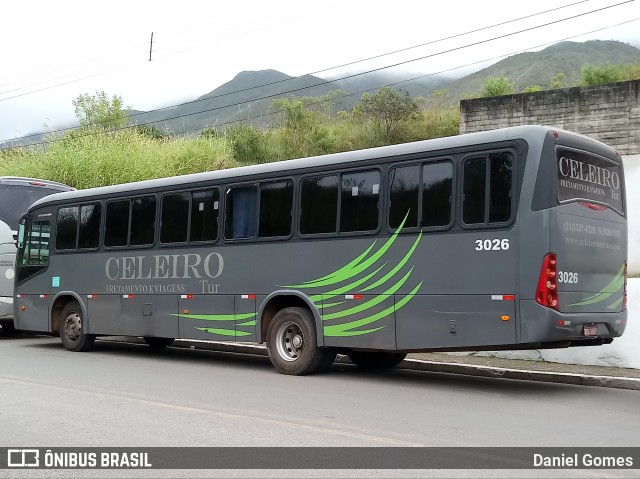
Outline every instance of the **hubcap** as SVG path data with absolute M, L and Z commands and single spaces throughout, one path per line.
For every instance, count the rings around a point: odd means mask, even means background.
M 64 329 L 65 336 L 72 341 L 76 341 L 80 337 L 81 329 L 81 320 L 80 316 L 76 313 L 72 312 L 65 318 Z
M 276 336 L 276 341 L 277 351 L 280 357 L 286 361 L 290 362 L 295 361 L 302 355 L 304 348 L 304 337 L 301 329 L 294 321 L 287 321 L 279 327 Z

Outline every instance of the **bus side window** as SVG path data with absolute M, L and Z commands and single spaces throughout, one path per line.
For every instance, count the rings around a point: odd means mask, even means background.
M 293 183 L 289 180 L 276 182 L 260 184 L 260 203 L 259 226 L 259 237 L 285 237 L 291 235 L 292 221 L 293 195 Z
M 106 208 L 106 219 L 104 245 L 108 247 L 126 246 L 127 242 L 130 208 L 130 199 L 108 202 Z
M 489 222 L 506 222 L 510 219 L 511 215 L 512 179 L 512 163 L 511 156 L 507 153 L 497 153 L 490 155 L 490 190 L 489 213 Z
M 162 197 L 162 206 L 160 236 L 160 243 L 183 243 L 187 241 L 189 214 L 189 209 L 190 195 L 186 193 L 169 194 Z
M 389 224 L 390 228 L 398 228 L 406 217 L 403 228 L 418 227 L 419 181 L 419 165 L 413 165 L 411 166 L 394 168 L 391 172 L 390 191 Z
M 63 207 L 58 209 L 56 224 L 56 241 L 55 245 L 57 250 L 71 250 L 76 249 L 77 245 L 78 221 L 78 207 L 75 206 L 71 207 Z
M 380 173 L 377 171 L 366 171 L 344 174 L 340 177 L 342 181 L 340 211 L 340 232 L 354 232 L 371 231 L 377 229 L 378 225 L 379 211 L 379 199 Z
M 80 208 L 80 216 L 78 244 L 78 248 L 83 249 L 93 249 L 98 248 L 100 236 L 101 214 L 101 203 L 93 203 L 95 204 L 82 205 Z
M 219 199 L 219 189 L 194 192 L 192 195 L 191 216 L 190 233 L 189 241 L 213 241 L 217 239 L 218 235 Z
M 129 240 L 129 245 L 133 246 L 150 245 L 154 243 L 155 231 L 156 199 L 155 196 L 145 196 L 131 199 L 131 222 Z
M 338 186 L 338 176 L 333 175 L 331 176 L 325 176 L 306 178 L 301 181 L 300 198 L 300 234 L 308 234 L 336 233 L 337 228 Z
M 449 161 L 442 161 L 423 165 L 423 185 L 422 208 L 422 216 L 421 227 L 443 227 L 450 224 L 451 218 L 453 175 L 453 164 Z
M 463 222 L 467 224 L 473 224 L 484 223 L 485 211 L 486 168 L 486 157 L 468 159 L 464 162 L 463 179 L 463 201 L 462 214 Z
M 462 219 L 465 224 L 477 224 L 503 223 L 508 222 L 511 217 L 512 209 L 511 205 L 513 180 L 512 169 L 512 156 L 507 152 L 491 153 L 486 156 L 466 159 L 463 164 L 463 196 Z
M 225 218 L 225 239 L 235 239 L 256 238 L 257 209 L 257 190 L 255 186 L 244 186 L 229 188 L 226 193 Z

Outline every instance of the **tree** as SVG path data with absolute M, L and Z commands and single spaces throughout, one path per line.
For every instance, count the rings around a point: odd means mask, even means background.
M 119 95 L 113 95 L 110 99 L 104 91 L 96 91 L 94 95 L 84 94 L 79 95 L 72 103 L 75 108 L 75 114 L 82 128 L 99 128 L 105 130 L 119 129 L 128 125 L 128 117 L 126 111 L 128 107 L 124 107 L 122 99 Z
M 161 140 L 170 138 L 168 134 L 160 130 L 156 127 L 152 125 L 145 124 L 141 125 L 136 125 L 135 130 L 140 134 L 147 137 L 157 140 Z
M 482 97 L 492 97 L 513 94 L 515 90 L 513 85 L 506 76 L 494 77 L 489 76 L 484 81 L 483 88 L 481 94 Z
M 226 136 L 231 140 L 233 155 L 238 162 L 246 164 L 261 163 L 268 161 L 267 142 L 267 135 L 253 126 L 243 124 L 239 124 L 226 128 Z
M 284 98 L 272 100 L 272 107 L 278 114 L 278 135 L 282 140 L 282 150 L 285 158 L 294 158 L 328 153 L 332 151 L 333 145 L 331 137 L 323 121 L 324 115 L 309 109 L 301 99 L 291 100 Z
M 408 93 L 400 93 L 393 90 L 389 87 L 383 87 L 374 95 L 364 94 L 355 109 L 363 114 L 364 117 L 372 121 L 378 131 L 386 141 L 393 141 L 394 134 L 399 125 L 404 122 L 417 117 L 420 113 L 420 109 L 417 103 L 410 97 Z
M 565 82 L 565 73 L 561 72 L 559 72 L 551 78 L 550 85 L 551 89 L 561 89 L 566 87 L 567 86 Z
M 622 67 L 615 65 L 601 65 L 597 66 L 585 65 L 582 68 L 582 77 L 581 84 L 586 86 L 591 85 L 618 82 L 623 80 Z

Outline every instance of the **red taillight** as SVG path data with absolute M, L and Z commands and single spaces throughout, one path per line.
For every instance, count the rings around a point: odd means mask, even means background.
M 598 205 L 586 202 L 579 202 L 580 205 L 587 208 L 597 211 L 603 211 L 608 209 L 606 206 Z
M 624 281 L 623 298 L 622 309 L 623 311 L 627 309 L 627 263 L 625 260 L 624 267 Z
M 558 302 L 556 276 L 557 276 L 557 265 L 556 254 L 550 253 L 545 256 L 541 269 L 536 295 L 536 301 L 543 306 L 553 309 L 558 310 Z

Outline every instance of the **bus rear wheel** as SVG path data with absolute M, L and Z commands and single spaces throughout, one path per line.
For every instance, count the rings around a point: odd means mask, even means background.
M 156 337 L 143 337 L 144 340 L 151 348 L 158 349 L 164 348 L 170 346 L 175 340 L 174 338 Z
M 367 369 L 382 369 L 394 367 L 404 360 L 407 354 L 405 353 L 370 352 L 362 351 L 352 351 L 348 353 L 349 359 L 360 368 Z
M 13 320 L 2 320 L 4 321 L 0 321 L 0 325 L 4 334 L 11 334 L 15 333 L 16 330 L 14 325 Z
M 85 334 L 84 331 L 85 322 L 82 311 L 77 301 L 71 301 L 64 306 L 61 313 L 61 318 L 60 335 L 63 346 L 69 351 L 80 352 L 91 350 L 94 344 L 95 339 L 95 335 Z
M 304 375 L 328 369 L 335 359 L 336 351 L 330 348 L 318 348 L 317 343 L 317 336 L 315 324 L 312 314 L 307 309 L 296 307 L 281 309 L 273 318 L 268 328 L 267 335 L 267 348 L 272 365 L 281 373 L 292 375 Z

